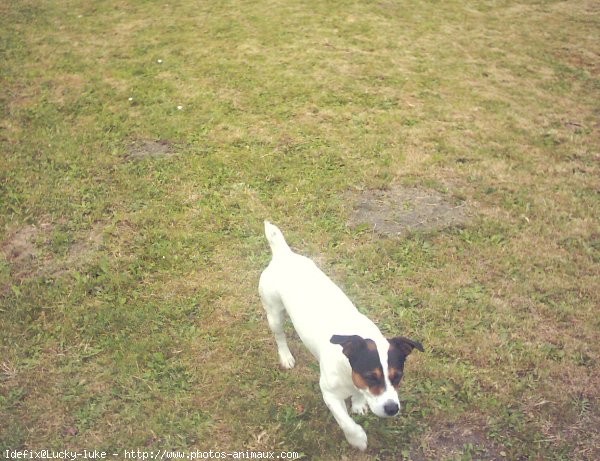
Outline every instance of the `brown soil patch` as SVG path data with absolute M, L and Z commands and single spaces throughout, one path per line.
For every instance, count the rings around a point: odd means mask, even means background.
M 466 204 L 455 204 L 447 197 L 433 190 L 414 188 L 395 187 L 388 190 L 368 190 L 351 193 L 349 198 L 353 204 L 353 210 L 348 222 L 352 227 L 367 226 L 375 232 L 386 235 L 399 235 L 408 233 L 412 231 L 431 231 L 460 225 L 466 223 L 468 219 Z
M 431 432 L 423 434 L 420 450 L 412 454 L 411 459 L 418 461 L 423 461 L 431 459 L 457 459 L 466 448 L 474 459 L 490 461 L 504 459 L 506 455 L 501 448 L 495 446 L 485 435 L 481 427 L 468 427 L 468 424 L 454 425 L 449 424 L 444 427 L 437 428 Z
M 103 233 L 104 225 L 101 223 L 96 223 L 86 236 L 73 244 L 70 249 L 67 258 L 68 265 L 79 264 L 87 260 L 92 252 L 97 251 L 103 242 Z
M 140 160 L 148 158 L 154 159 L 161 158 L 166 158 L 174 156 L 176 153 L 172 142 L 163 140 L 144 140 L 142 141 L 137 141 L 132 143 L 126 158 L 130 160 Z
M 6 240 L 1 246 L 2 251 L 12 268 L 14 273 L 21 274 L 28 273 L 36 270 L 40 253 L 39 249 L 36 244 L 36 240 L 38 240 L 42 231 L 49 226 L 45 225 L 39 227 L 32 225 L 28 225 L 10 234 Z
M 105 226 L 101 223 L 96 223 L 86 234 L 79 237 L 70 247 L 66 257 L 57 259 L 43 249 L 50 244 L 51 234 L 55 225 L 46 223 L 39 226 L 28 225 L 9 233 L 4 242 L 0 244 L 0 249 L 11 268 L 11 278 L 15 280 L 22 279 L 35 275 L 43 274 L 53 276 L 60 276 L 71 268 L 80 266 L 88 262 L 101 245 L 103 241 L 103 230 Z
M 61 261 L 56 261 L 48 265 L 48 271 L 55 276 L 60 276 L 67 272 L 71 269 L 80 267 L 90 262 L 96 251 L 98 251 L 104 241 L 104 237 L 103 233 L 104 227 L 104 223 L 97 223 L 89 231 L 86 235 L 80 238 L 71 246 L 65 259 Z

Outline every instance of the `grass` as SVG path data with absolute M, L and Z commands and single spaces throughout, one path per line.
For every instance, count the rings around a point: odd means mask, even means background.
M 44 0 L 0 4 L 1 85 L 0 251 L 0 448 L 281 450 L 302 452 L 306 459 L 454 460 L 519 459 L 591 460 L 600 458 L 599 304 L 600 215 L 598 9 L 594 1 L 372 2 L 227 1 L 219 2 L 63 2 Z M 281 226 L 293 247 L 316 258 L 349 295 L 389 335 L 401 333 L 422 341 L 427 351 L 410 358 L 402 393 L 403 415 L 393 420 L 361 417 L 370 439 L 367 454 L 356 453 L 347 445 L 318 393 L 318 369 L 294 335 L 291 345 L 299 360 L 296 370 L 282 373 L 257 295 L 257 278 L 270 258 L 261 230 L 265 217 Z M 347 225 L 352 208 L 348 191 L 421 187 L 468 205 L 471 221 L 459 227 L 386 237 Z M 142 146 L 155 146 L 145 158 Z

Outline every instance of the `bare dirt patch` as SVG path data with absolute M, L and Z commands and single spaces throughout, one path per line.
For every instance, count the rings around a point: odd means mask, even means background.
M 19 274 L 24 274 L 34 272 L 39 264 L 40 251 L 36 243 L 40 236 L 50 225 L 35 226 L 33 225 L 28 225 L 11 233 L 1 246 L 2 251 L 10 264 L 14 273 Z
M 505 459 L 506 455 L 501 448 L 496 447 L 486 436 L 481 427 L 468 427 L 469 425 L 462 424 L 461 427 L 450 424 L 446 424 L 445 426 L 436 428 L 432 431 L 424 434 L 421 443 L 421 448 L 411 455 L 411 459 L 418 461 L 432 459 L 455 459 L 459 458 L 461 454 L 467 454 L 478 460 L 494 460 Z
M 469 218 L 466 204 L 462 203 L 458 204 L 453 203 L 451 199 L 433 190 L 397 186 L 387 190 L 367 190 L 349 193 L 349 198 L 353 205 L 353 210 L 349 219 L 349 223 L 351 227 L 367 226 L 375 232 L 386 235 L 400 235 L 415 231 L 432 231 L 461 225 L 467 222 Z
M 56 226 L 49 223 L 45 223 L 38 226 L 28 225 L 10 232 L 4 242 L 0 244 L 0 249 L 11 268 L 11 279 L 16 280 L 38 275 L 59 276 L 74 267 L 78 267 L 88 262 L 103 242 L 103 233 L 104 225 L 100 223 L 95 224 L 90 230 L 78 236 L 69 249 L 65 257 L 58 258 L 49 251 L 52 233 Z
M 142 141 L 136 141 L 132 143 L 126 156 L 128 160 L 156 159 L 161 158 L 166 158 L 174 156 L 176 154 L 175 147 L 172 142 L 164 140 L 144 140 Z
M 52 265 L 49 265 L 48 270 L 53 276 L 59 276 L 67 272 L 71 269 L 83 266 L 92 260 L 93 257 L 100 248 L 104 240 L 104 236 L 103 232 L 104 228 L 104 223 L 96 223 L 86 234 L 78 238 L 70 247 L 65 259 L 60 261 L 54 261 Z
M 84 237 L 74 243 L 69 250 L 67 261 L 69 265 L 75 264 L 79 264 L 82 262 L 87 260 L 92 252 L 97 251 L 103 242 L 103 233 L 104 225 L 101 223 L 97 223 L 92 228 Z

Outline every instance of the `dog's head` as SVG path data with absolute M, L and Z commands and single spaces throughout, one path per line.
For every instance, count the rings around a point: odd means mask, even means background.
M 378 416 L 383 417 L 394 416 L 399 412 L 400 406 L 398 395 L 398 389 L 403 376 L 404 364 L 407 356 L 415 349 L 424 351 L 423 347 L 419 342 L 403 337 L 395 337 L 382 344 L 376 344 L 372 339 L 365 339 L 357 335 L 344 336 L 340 335 L 332 335 L 330 343 L 342 345 L 342 351 L 349 361 L 351 366 L 353 383 L 365 398 L 372 412 Z

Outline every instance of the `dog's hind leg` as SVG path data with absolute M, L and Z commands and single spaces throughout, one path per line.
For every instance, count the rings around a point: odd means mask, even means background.
M 286 369 L 290 369 L 294 367 L 295 363 L 295 359 L 289 349 L 284 331 L 285 317 L 285 309 L 281 301 L 274 295 L 267 295 L 261 291 L 261 299 L 266 312 L 269 326 L 274 335 L 277 346 L 281 366 Z

